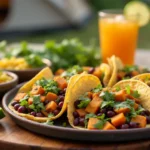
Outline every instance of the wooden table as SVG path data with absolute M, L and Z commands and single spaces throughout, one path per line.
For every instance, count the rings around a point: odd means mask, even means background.
M 17 125 L 7 116 L 4 119 L 0 120 L 0 150 L 149 150 L 150 148 L 150 140 L 124 143 L 110 143 L 112 144 L 106 143 L 96 143 L 82 142 L 70 141 L 59 139 L 47 137 L 33 133 L 22 128 Z M 138 51 L 136 58 L 136 62 L 145 66 L 149 66 L 147 65 L 150 64 L 150 60 L 149 55 L 150 57 L 150 52 L 144 52 Z

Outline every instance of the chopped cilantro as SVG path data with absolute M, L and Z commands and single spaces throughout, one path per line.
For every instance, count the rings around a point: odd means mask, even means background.
M 36 105 L 32 104 L 28 106 L 30 107 L 29 108 L 33 110 L 35 110 L 35 106 Z
M 135 102 L 132 100 L 128 99 L 125 101 L 116 103 L 114 106 L 116 109 L 123 108 L 127 108 L 131 109 L 133 107 Z
M 49 113 L 48 116 L 48 118 L 50 118 L 54 116 L 54 114 L 53 113 Z
M 52 120 L 47 120 L 46 124 L 49 125 L 54 125 L 54 121 Z
M 115 98 L 113 93 L 106 91 L 104 93 L 103 91 L 100 95 L 103 99 L 105 101 L 114 101 Z
M 118 85 L 116 88 L 116 91 L 120 91 L 121 89 L 120 85 L 119 87 Z
M 131 90 L 130 86 L 128 84 L 125 88 L 127 94 L 130 94 Z
M 127 73 L 127 74 L 132 72 L 133 71 L 139 71 L 139 69 L 137 65 L 134 65 L 130 66 L 129 65 L 125 66 L 122 70 L 123 71 Z
M 57 94 L 59 94 L 57 93 L 61 90 L 58 88 L 58 85 L 56 81 L 52 80 L 48 79 L 50 80 L 48 80 L 44 78 L 41 79 L 36 82 L 36 85 L 39 85 L 43 87 L 46 93 L 51 92 Z
M 102 89 L 102 85 L 98 85 L 97 87 L 92 90 L 92 92 L 97 93 L 101 91 Z
M 115 103 L 114 101 L 103 101 L 100 107 L 100 108 L 109 107 L 114 107 Z
M 150 79 L 147 75 L 144 80 L 144 82 L 148 82 Z
M 63 72 L 61 76 L 66 78 L 70 78 L 72 76 L 80 73 L 83 72 L 83 68 L 78 65 L 76 65 L 68 69 L 64 72 Z
M 93 126 L 97 129 L 102 129 L 104 125 L 106 122 L 106 120 L 100 120 Z
M 21 100 L 20 105 L 23 106 L 28 106 L 28 102 L 25 98 L 24 100 Z
M 33 98 L 33 104 L 39 104 L 40 102 L 40 95 L 34 95 Z
M 90 103 L 90 99 L 88 97 L 87 99 L 81 100 L 79 104 L 78 103 L 78 108 L 83 108 L 88 107 L 86 106 Z
M 140 97 L 140 93 L 139 95 L 138 91 L 132 91 L 134 92 L 130 94 L 135 98 L 139 98 Z

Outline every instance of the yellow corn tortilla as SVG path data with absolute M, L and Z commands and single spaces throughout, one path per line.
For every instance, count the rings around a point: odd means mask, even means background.
M 111 69 L 111 76 L 109 81 L 107 87 L 112 87 L 117 81 L 117 74 L 118 70 L 123 69 L 124 66 L 120 58 L 117 57 L 113 55 L 111 58 L 108 58 L 108 63 Z
M 65 97 L 63 106 L 61 110 L 58 115 L 55 116 L 50 118 L 49 117 L 35 117 L 29 114 L 19 113 L 17 113 L 19 112 L 15 110 L 13 106 L 12 107 L 10 102 L 9 107 L 15 114 L 16 114 L 23 117 L 27 118 L 27 119 L 39 122 L 46 122 L 48 120 L 54 120 L 58 118 L 66 111 L 67 107 L 67 103 L 66 98 L 68 94 L 67 93 L 69 93 L 69 89 L 76 83 L 76 78 L 77 80 L 79 76 L 82 76 L 80 75 L 75 75 L 70 78 L 66 92 L 66 95 Z M 48 68 L 43 69 L 40 73 L 39 73 L 31 80 L 22 87 L 20 88 L 19 92 L 26 92 L 30 91 L 32 87 L 35 82 L 43 77 L 47 79 L 52 79 L 53 75 L 52 77 L 52 73 L 50 69 Z M 47 116 L 48 116 L 48 113 L 44 111 L 41 112 L 46 115 Z
M 131 78 L 131 79 L 138 80 L 142 81 L 143 82 L 149 86 L 150 86 L 150 73 L 142 73 L 144 74 L 140 74 Z
M 42 69 L 38 74 L 25 84 L 20 88 L 18 92 L 26 92 L 30 91 L 34 83 L 38 80 L 44 77 L 46 79 L 52 79 L 53 78 L 53 74 L 50 68 L 49 67 L 45 67 L 47 68 Z
M 103 81 L 102 81 L 105 87 L 107 86 L 110 78 L 111 73 L 111 69 L 109 65 L 105 63 L 103 63 L 100 65 L 100 69 L 104 74 L 104 76 Z
M 100 81 L 97 77 L 90 74 L 86 74 L 88 75 L 83 75 L 81 76 L 76 80 L 76 84 L 73 85 L 69 91 L 67 96 L 66 99 L 67 103 L 68 101 L 67 115 L 70 125 L 74 128 L 81 129 L 85 129 L 77 126 L 75 126 L 73 125 L 74 117 L 73 118 L 73 113 L 75 110 L 74 106 L 74 102 L 79 98 L 79 96 L 83 95 L 86 92 L 91 91 L 91 90 L 99 85 L 101 85 Z
M 135 91 L 137 90 L 140 95 L 139 99 L 142 106 L 146 109 L 150 111 L 150 90 L 149 86 L 148 86 L 144 83 L 141 81 L 132 79 L 132 80 L 130 79 L 128 80 L 123 80 L 115 84 L 115 85 L 111 88 L 115 90 L 117 87 L 121 87 L 119 88 L 124 89 L 128 86 L 130 86 L 131 89 Z

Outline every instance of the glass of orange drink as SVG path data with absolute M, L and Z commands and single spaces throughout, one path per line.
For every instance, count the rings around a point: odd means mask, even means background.
M 107 62 L 107 58 L 112 56 L 113 55 L 114 55 L 121 58 L 124 64 L 126 64 L 130 65 L 134 64 L 134 59 L 136 47 L 137 43 L 139 26 L 136 20 L 132 20 L 126 19 L 121 10 L 107 10 L 99 12 L 99 33 L 100 41 L 101 53 L 103 61 L 103 62 Z

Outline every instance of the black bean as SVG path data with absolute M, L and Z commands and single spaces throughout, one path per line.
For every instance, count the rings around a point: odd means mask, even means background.
M 98 116 L 102 116 L 104 113 L 101 112 L 96 115 Z
M 149 116 L 150 114 L 150 112 L 147 110 L 144 111 L 147 116 Z
M 106 113 L 107 112 L 106 108 L 104 108 L 99 111 L 102 113 Z
M 65 91 L 64 90 L 60 90 L 58 94 L 60 95 L 64 95 L 65 93 Z
M 45 100 L 44 103 L 44 105 L 47 105 L 50 101 L 49 100 Z
M 93 67 L 89 69 L 88 73 L 91 74 L 95 71 L 95 67 L 94 69 Z
M 108 110 L 110 111 L 107 111 L 106 115 L 107 113 L 107 117 L 110 117 L 108 118 L 115 116 L 116 113 L 114 111 Z
M 147 125 L 148 124 L 150 124 L 150 116 L 146 116 Z
M 31 113 L 30 111 L 30 115 L 36 116 L 36 112 L 32 111 Z
M 139 113 L 141 114 L 139 115 L 145 116 L 146 115 L 144 111 L 143 111 Z
M 16 101 L 14 101 L 10 104 L 13 106 L 17 104 L 20 104 Z
M 59 114 L 60 111 L 57 109 L 53 111 L 53 113 L 55 116 Z
M 85 126 L 85 122 L 84 124 L 85 119 L 83 118 L 79 118 L 79 123 L 81 126 Z
M 15 110 L 17 111 L 20 106 L 20 104 L 15 104 L 14 107 Z
M 139 124 L 135 122 L 130 122 L 129 124 L 130 128 L 138 128 L 139 126 Z
M 78 108 L 79 103 L 80 105 L 80 100 L 76 100 L 74 103 L 74 106 L 77 110 Z
M 22 106 L 21 105 L 18 109 L 18 112 L 21 113 L 25 113 L 26 111 L 26 107 Z
M 78 112 L 76 111 L 74 111 L 73 114 L 74 118 L 78 118 L 79 116 Z
M 112 110 L 113 110 L 113 107 L 107 107 L 106 109 L 107 111 Z
M 127 124 L 122 124 L 120 128 L 123 129 L 128 129 L 129 127 L 129 125 Z
M 75 118 L 73 122 L 73 123 L 75 126 L 79 125 L 79 118 Z
M 58 97 L 60 101 L 64 101 L 64 96 L 61 95 Z
M 43 114 L 41 112 L 37 112 L 39 113 L 36 113 L 36 117 L 43 117 Z
M 67 88 L 64 88 L 63 90 L 65 94 L 67 89 Z
M 62 109 L 63 105 L 64 102 L 62 100 L 60 103 L 59 101 L 58 108 L 61 109 Z

